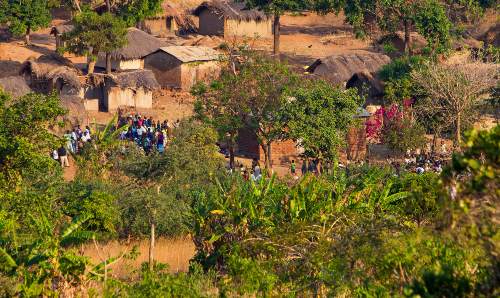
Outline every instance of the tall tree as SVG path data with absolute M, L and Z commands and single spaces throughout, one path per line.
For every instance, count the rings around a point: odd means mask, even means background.
M 268 14 L 273 16 L 273 32 L 274 36 L 273 51 L 275 58 L 279 59 L 280 49 L 280 18 L 285 12 L 290 11 L 298 11 L 303 10 L 309 8 L 309 1 L 303 0 L 237 0 L 243 3 L 244 1 L 249 8 L 256 8 L 265 12 Z
M 293 92 L 293 99 L 286 110 L 288 114 L 287 131 L 290 137 L 298 142 L 309 156 L 322 160 L 330 160 L 337 156 L 337 151 L 341 145 L 345 143 L 345 136 L 350 127 L 355 123 L 355 115 L 362 104 L 362 100 L 357 93 L 355 89 L 341 90 L 340 88 L 334 87 L 324 81 L 319 80 L 308 82 Z
M 74 30 L 63 35 L 63 39 L 67 42 L 64 50 L 79 55 L 86 55 L 88 58 L 88 73 L 93 73 L 97 57 L 99 53 L 109 53 L 126 45 L 127 40 L 126 37 L 127 32 L 125 24 L 121 19 L 114 17 L 111 13 L 106 13 L 99 15 L 92 11 L 84 11 L 73 19 L 74 25 Z M 111 62 L 107 54 L 106 65 L 106 72 L 111 74 Z
M 238 75 L 241 76 L 241 82 L 247 89 L 247 93 L 241 106 L 243 118 L 242 119 L 246 127 L 250 128 L 255 134 L 264 154 L 266 168 L 271 168 L 271 144 L 276 141 L 283 140 L 286 138 L 285 129 L 285 109 L 287 104 L 290 100 L 291 93 L 294 88 L 298 86 L 300 79 L 287 65 L 276 61 L 272 61 L 267 58 L 259 56 L 255 56 L 243 67 Z
M 415 82 L 422 90 L 425 97 L 426 98 L 417 103 L 417 110 L 422 115 L 431 117 L 434 119 L 444 121 L 443 126 L 450 125 L 454 132 L 454 147 L 458 150 L 461 140 L 463 126 L 476 120 L 478 103 L 481 97 L 491 91 L 497 83 L 495 79 L 498 74 L 498 69 L 493 65 L 478 63 L 468 63 L 461 65 L 452 65 L 430 64 L 426 67 L 412 73 L 412 78 Z
M 353 26 L 358 36 L 364 36 L 372 33 L 371 27 L 376 24 L 378 28 L 388 33 L 393 33 L 399 30 L 404 30 L 404 49 L 406 54 L 412 55 L 411 42 L 411 33 L 415 28 L 420 33 L 426 37 L 430 47 L 442 46 L 446 46 L 448 42 L 448 32 L 450 27 L 450 23 L 447 17 L 443 5 L 437 0 L 328 0 L 315 0 L 315 6 L 316 10 L 326 12 L 331 11 L 338 12 L 343 10 L 346 16 L 347 22 Z M 436 41 L 441 42 L 436 45 Z
M 51 17 L 49 9 L 49 2 L 46 0 L 0 0 L 0 23 L 7 23 L 10 31 L 15 36 L 24 36 L 27 45 L 31 45 L 30 36 L 31 32 L 50 25 Z

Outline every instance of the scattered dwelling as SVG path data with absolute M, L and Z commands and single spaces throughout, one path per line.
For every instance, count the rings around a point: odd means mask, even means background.
M 19 76 L 13 76 L 0 78 L 0 90 L 2 90 L 7 93 L 11 95 L 15 98 L 21 97 L 31 92 L 32 91 L 28 84 L 27 83 L 24 77 L 17 75 Z
M 51 92 L 55 91 L 61 95 L 78 96 L 83 97 L 81 80 L 83 80 L 81 71 L 69 60 L 55 53 L 43 55 L 38 58 L 31 58 L 24 62 L 21 68 L 20 72 L 34 91 L 47 94 Z
M 74 26 L 69 24 L 64 24 L 66 25 L 60 25 L 52 27 L 50 34 L 53 35 L 54 35 L 56 43 L 56 50 L 60 49 L 60 48 L 64 47 L 64 42 L 62 39 L 62 35 L 73 30 Z
M 158 90 L 160 87 L 153 74 L 150 70 L 128 70 L 130 71 L 118 72 L 109 74 L 93 74 L 88 77 L 85 91 L 86 105 L 87 110 L 115 111 L 120 107 L 129 107 L 150 109 L 152 106 L 153 91 Z
M 111 61 L 112 69 L 118 71 L 136 69 L 144 69 L 144 57 L 153 52 L 166 45 L 167 44 L 151 35 L 137 28 L 128 28 L 127 37 L 128 42 L 126 46 L 111 53 Z M 97 61 L 96 66 L 102 68 L 106 67 L 105 53 L 100 53 Z
M 263 38 L 268 38 L 272 36 L 272 20 L 264 12 L 253 9 L 245 9 L 245 4 L 241 2 L 235 3 L 231 1 L 223 0 L 213 0 L 204 2 L 194 10 L 193 14 L 199 17 L 199 28 L 198 32 L 203 35 L 217 35 L 222 36 L 227 39 L 235 36 L 240 37 L 244 36 L 251 37 L 257 36 Z
M 186 46 L 169 46 L 160 48 L 155 52 L 145 57 L 145 68 L 152 70 L 159 84 L 165 88 L 177 88 L 185 91 L 189 91 L 193 85 L 200 81 L 209 81 L 220 74 L 219 56 L 218 52 L 208 47 Z
M 355 87 L 364 95 L 368 95 L 368 101 L 376 100 L 383 95 L 383 86 L 377 78 L 376 73 L 386 64 L 390 63 L 390 58 L 383 54 L 368 52 L 361 52 L 359 53 L 334 55 L 316 60 L 313 64 L 306 69 L 307 72 L 326 80 L 335 85 L 342 85 L 348 88 Z
M 346 148 L 346 159 L 349 161 L 360 161 L 365 160 L 367 152 L 367 145 L 366 128 L 365 124 L 367 120 L 371 117 L 371 113 L 363 108 L 359 108 L 357 113 L 355 117 L 360 123 L 360 125 L 355 125 L 351 127 L 347 133 L 346 140 L 347 147 Z
M 169 1 L 164 1 L 161 6 L 162 8 L 161 12 L 157 16 L 149 18 L 143 21 L 138 24 L 138 28 L 146 32 L 155 36 L 164 37 L 174 34 L 184 34 L 194 32 L 196 31 L 196 27 L 192 20 L 184 13 L 182 11 L 175 7 L 173 3 L 169 3 Z

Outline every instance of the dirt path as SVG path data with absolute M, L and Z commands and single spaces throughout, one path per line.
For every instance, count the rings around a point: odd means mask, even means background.
M 70 155 L 68 159 L 69 159 L 69 167 L 65 167 L 63 170 L 63 177 L 66 182 L 70 182 L 73 181 L 76 175 L 77 171 L 77 166 L 75 161 L 73 157 Z

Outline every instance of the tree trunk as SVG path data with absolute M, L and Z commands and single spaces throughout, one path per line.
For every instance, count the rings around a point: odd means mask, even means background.
M 90 74 L 94 73 L 94 71 L 96 63 L 95 59 L 89 59 L 88 64 L 87 70 L 88 74 Z
M 459 149 L 460 144 L 461 140 L 461 113 L 457 113 L 456 124 L 455 140 L 454 147 L 454 151 L 458 151 Z
M 269 151 L 270 147 L 269 144 L 265 143 L 267 144 L 261 144 L 261 147 L 263 151 L 264 155 L 264 164 L 266 169 L 269 169 L 270 167 L 270 162 L 269 155 L 270 157 Z
M 30 29 L 29 25 L 26 31 L 25 38 L 25 42 L 27 46 L 30 46 L 31 44 L 30 36 L 31 32 L 31 27 Z
M 111 54 L 110 53 L 106 53 L 106 72 L 107 74 L 111 74 L 112 72 L 111 58 Z
M 235 165 L 234 147 L 234 143 L 232 139 L 231 139 L 229 143 L 229 163 L 230 169 L 234 169 Z
M 78 12 L 80 13 L 82 12 L 81 7 L 79 2 L 81 1 L 78 0 L 74 0 L 74 4 Z
M 274 17 L 273 30 L 274 38 L 273 53 L 275 57 L 275 59 L 279 60 L 280 58 L 280 15 L 277 13 L 275 13 Z
M 412 55 L 411 44 L 411 34 L 410 29 L 411 31 L 411 25 L 409 20 L 404 20 L 404 50 L 406 54 L 410 56 Z
M 155 227 L 154 218 L 151 223 L 150 237 L 149 250 L 149 269 L 152 270 L 154 265 L 154 257 L 155 239 Z
M 111 12 L 111 7 L 110 0 L 106 0 L 105 2 L 106 4 L 107 12 Z

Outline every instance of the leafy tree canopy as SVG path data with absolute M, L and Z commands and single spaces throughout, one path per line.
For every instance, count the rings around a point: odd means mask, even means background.
M 31 32 L 47 26 L 50 24 L 51 16 L 49 9 L 49 2 L 45 0 L 0 0 L 0 23 L 7 23 L 12 34 L 16 36 L 26 36 L 28 37 Z M 29 44 L 29 37 L 26 42 Z
M 319 158 L 331 158 L 336 156 L 337 150 L 345 141 L 345 134 L 354 123 L 355 121 L 354 117 L 362 103 L 361 99 L 353 88 L 346 91 L 340 89 L 332 86 L 324 81 L 319 80 L 308 82 L 293 92 L 293 99 L 287 108 L 288 118 L 288 133 L 292 139 L 299 141 L 309 155 Z

